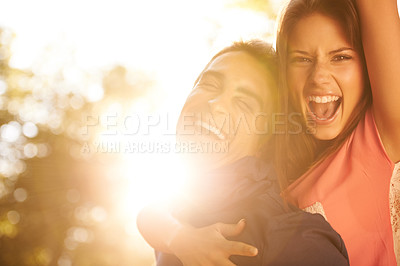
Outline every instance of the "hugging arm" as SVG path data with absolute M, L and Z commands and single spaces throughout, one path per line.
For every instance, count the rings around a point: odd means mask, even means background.
M 400 160 L 400 120 L 400 20 L 398 12 L 396 0 L 357 0 L 361 23 L 362 38 L 372 90 L 373 98 L 373 109 L 377 125 L 382 141 L 389 156 L 395 162 Z
M 151 205 L 144 208 L 139 214 L 137 219 L 137 223 L 139 230 L 147 242 L 154 248 L 160 251 L 173 254 L 179 258 L 184 265 L 235 265 L 228 259 L 231 255 L 254 256 L 257 254 L 257 250 L 253 247 L 245 243 L 227 240 L 225 237 L 239 235 L 246 225 L 243 219 L 236 224 L 228 224 L 218 223 L 208 226 L 200 228 L 196 228 L 188 224 L 182 223 L 173 216 L 170 211 L 164 207 L 155 205 Z
M 174 238 L 177 233 L 183 226 L 178 220 L 173 217 L 167 206 L 155 204 L 151 204 L 143 208 L 139 213 L 137 217 L 137 226 L 140 232 L 144 238 L 153 248 L 163 252 L 171 253 L 169 248 L 171 240 Z

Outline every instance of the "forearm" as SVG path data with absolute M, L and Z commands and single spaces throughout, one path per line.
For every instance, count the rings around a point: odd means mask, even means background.
M 182 226 L 181 222 L 174 217 L 173 216 L 168 208 L 157 205 L 156 204 L 147 206 L 141 210 L 137 217 L 137 225 L 140 232 L 144 238 L 153 248 L 163 252 L 172 253 L 169 247 L 171 241 Z
M 185 223 L 181 223 L 173 217 L 169 210 L 161 207 L 153 206 L 148 206 L 140 212 L 137 219 L 137 223 L 139 230 L 147 242 L 154 248 L 160 251 L 173 254 L 185 265 L 234 265 L 229 259 L 231 255 L 248 256 L 255 256 L 258 252 L 256 248 L 250 245 L 240 242 L 230 241 L 225 238 L 235 236 L 241 233 L 245 226 L 244 219 L 235 224 L 228 224 L 218 223 L 208 226 L 200 228 L 195 228 Z

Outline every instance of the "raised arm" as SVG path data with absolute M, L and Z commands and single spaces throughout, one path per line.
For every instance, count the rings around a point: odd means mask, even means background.
M 392 161 L 396 162 L 400 160 L 400 56 L 400 22 L 396 0 L 357 0 L 358 7 L 360 15 L 362 36 L 369 76 L 371 83 L 373 98 L 373 109 L 378 129 L 383 143 L 388 154 Z
M 169 210 L 162 206 L 156 205 L 152 205 L 144 208 L 139 214 L 137 218 L 137 225 L 139 230 L 147 242 L 154 248 L 160 251 L 173 254 L 179 258 L 184 265 L 223 265 L 230 266 L 235 265 L 228 259 L 231 255 L 254 256 L 257 254 L 257 249 L 250 245 L 241 242 L 229 241 L 224 237 L 235 236 L 241 233 L 245 226 L 243 219 L 236 224 L 228 224 L 218 223 L 205 227 L 199 228 L 195 228 L 179 221 L 173 216 Z

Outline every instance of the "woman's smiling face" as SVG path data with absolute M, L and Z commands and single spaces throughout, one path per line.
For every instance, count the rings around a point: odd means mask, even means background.
M 242 51 L 224 53 L 213 60 L 200 76 L 197 83 L 187 99 L 177 125 L 178 140 L 200 144 L 208 143 L 214 145 L 226 143 L 228 147 L 227 152 L 218 152 L 209 150 L 206 155 L 199 153 L 197 157 L 201 162 L 203 157 L 207 157 L 208 165 L 212 164 L 219 166 L 229 163 L 249 155 L 255 155 L 259 148 L 261 138 L 265 138 L 265 134 L 261 134 L 265 131 L 264 123 L 271 112 L 271 78 L 267 68 L 251 55 Z
M 301 19 L 293 29 L 288 40 L 287 80 L 290 93 L 294 100 L 300 107 L 304 116 L 308 118 L 309 126 L 314 126 L 315 138 L 322 140 L 332 140 L 341 133 L 354 109 L 360 101 L 364 92 L 364 81 L 362 61 L 359 55 L 347 38 L 340 24 L 331 18 L 318 13 L 314 13 Z

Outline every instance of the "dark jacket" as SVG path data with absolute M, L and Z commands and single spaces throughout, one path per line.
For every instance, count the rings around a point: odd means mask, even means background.
M 203 227 L 217 222 L 230 223 L 237 223 L 241 218 L 246 218 L 246 227 L 239 236 L 229 239 L 248 243 L 258 248 L 258 255 L 254 257 L 232 256 L 231 261 L 237 265 L 329 265 L 336 266 L 349 264 L 347 252 L 343 241 L 339 234 L 334 231 L 321 215 L 307 213 L 295 207 L 286 205 L 280 196 L 279 185 L 272 165 L 263 162 L 253 157 L 246 157 L 233 164 L 212 172 L 194 185 L 196 189 L 193 193 L 197 196 L 181 210 L 177 211 L 176 215 L 183 218 L 195 227 Z M 174 266 L 182 265 L 178 258 L 172 255 L 156 251 L 157 266 Z

